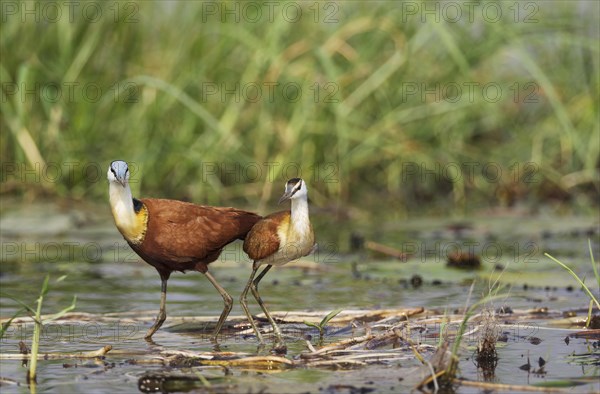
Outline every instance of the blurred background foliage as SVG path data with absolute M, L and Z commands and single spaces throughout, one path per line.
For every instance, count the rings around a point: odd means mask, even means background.
M 571 211 L 575 207 L 596 207 L 599 191 L 599 6 L 597 1 L 471 2 L 472 12 L 464 5 L 460 19 L 447 2 L 277 2 L 114 2 L 77 3 L 77 8 L 55 1 L 53 9 L 36 2 L 3 2 L 0 40 L 2 197 L 15 196 L 29 201 L 41 197 L 106 200 L 105 170 L 112 159 L 132 162 L 134 193 L 144 196 L 177 198 L 201 203 L 271 207 L 287 176 L 301 175 L 309 180 L 312 201 L 320 207 L 346 207 L 362 213 L 390 206 L 389 216 L 405 216 L 414 212 L 465 213 L 479 208 L 525 206 L 529 209 L 551 205 Z

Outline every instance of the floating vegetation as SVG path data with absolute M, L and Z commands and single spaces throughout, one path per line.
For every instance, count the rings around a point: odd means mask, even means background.
M 472 253 L 455 252 L 448 255 L 447 262 L 447 266 L 457 268 L 470 270 L 477 269 L 481 268 L 481 261 L 480 257 Z
M 402 370 L 415 381 L 410 385 L 424 391 L 454 388 L 460 385 L 499 390 L 544 391 L 539 386 L 505 385 L 491 381 L 497 363 L 502 362 L 497 353 L 497 340 L 509 324 L 540 317 L 535 310 L 514 310 L 499 323 L 492 309 L 470 315 L 468 330 L 461 330 L 465 316 L 444 314 L 421 308 L 407 309 L 323 311 L 273 312 L 284 334 L 295 341 L 287 357 L 273 355 L 267 350 L 249 351 L 196 351 L 179 349 L 153 344 L 143 352 L 131 352 L 117 342 L 89 352 L 56 352 L 39 355 L 39 360 L 94 358 L 99 359 L 128 357 L 129 365 L 148 365 L 163 366 L 160 371 L 144 373 L 138 377 L 138 388 L 143 392 L 161 391 L 165 392 L 193 390 L 211 392 L 235 391 L 240 388 L 227 377 L 233 371 L 253 371 L 259 373 L 280 373 L 297 370 L 353 370 L 378 366 L 400 366 L 406 363 L 413 365 L 409 372 Z M 83 323 L 110 324 L 114 319 L 145 325 L 152 322 L 152 312 L 146 315 L 129 313 L 104 315 L 66 313 L 54 322 L 60 325 Z M 461 344 L 458 351 L 461 357 L 472 352 L 468 347 L 475 345 L 474 359 L 484 372 L 484 382 L 475 382 L 461 377 L 457 368 L 452 375 L 448 371 L 455 359 L 450 347 L 460 335 Z M 325 314 L 329 328 L 328 343 L 315 345 L 301 333 L 311 330 L 304 322 L 323 323 Z M 177 329 L 177 335 L 185 335 L 181 328 L 201 324 L 208 319 L 216 322 L 216 316 L 203 318 L 191 317 L 172 317 L 166 329 L 167 333 Z M 595 346 L 589 354 L 573 354 L 568 361 L 597 367 L 598 350 Z M 562 392 L 563 388 L 590 383 L 583 380 L 571 379 L 542 387 L 549 392 Z M 548 362 L 541 356 L 535 356 L 539 368 L 535 369 L 528 356 L 528 372 L 544 370 Z M 30 316 L 13 319 L 12 324 L 29 326 L 36 323 Z M 20 352 L 10 353 L 2 352 L 0 358 L 7 360 L 19 360 L 25 356 Z M 544 318 L 562 319 L 562 312 L 548 311 Z M 577 329 L 561 329 L 575 340 L 581 331 Z M 259 314 L 257 322 L 261 330 L 270 326 Z M 244 316 L 233 316 L 232 326 L 241 326 Z M 230 326 L 226 335 L 239 335 L 247 328 L 238 328 L 234 334 Z M 513 336 L 508 341 L 521 341 L 529 336 Z M 144 343 L 141 337 L 130 340 Z M 79 364 L 64 364 L 65 369 Z M 206 335 L 210 335 L 210 327 L 205 327 Z M 585 330 L 597 335 L 596 330 Z M 198 332 L 188 331 L 190 335 Z

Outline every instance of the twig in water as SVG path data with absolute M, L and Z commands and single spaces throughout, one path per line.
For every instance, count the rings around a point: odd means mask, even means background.
M 44 359 L 56 359 L 79 358 L 92 358 L 101 357 L 105 355 L 112 349 L 112 345 L 107 345 L 95 351 L 82 352 L 78 353 L 44 353 L 42 354 L 38 353 L 34 359 L 40 360 Z M 33 359 L 33 353 L 25 354 L 17 353 L 0 353 L 0 359 L 10 360 L 15 359 Z

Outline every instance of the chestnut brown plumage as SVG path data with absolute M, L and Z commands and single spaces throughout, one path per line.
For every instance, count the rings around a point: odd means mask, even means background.
M 166 319 L 166 304 L 167 282 L 172 272 L 194 270 L 203 273 L 223 297 L 224 307 L 213 334 L 215 340 L 231 309 L 233 302 L 231 297 L 218 283 L 208 271 L 208 264 L 216 260 L 225 246 L 237 239 L 244 239 L 249 230 L 261 217 L 253 213 L 233 208 L 203 206 L 175 200 L 159 199 L 134 199 L 128 186 L 129 173 L 127 165 L 124 161 L 115 161 L 109 166 L 108 174 L 111 209 L 117 227 L 133 250 L 145 261 L 157 270 L 161 279 L 161 297 L 160 310 L 155 322 L 145 336 L 148 340 L 157 331 Z
M 257 222 L 247 235 L 244 244 L 244 250 L 253 261 L 252 272 L 245 288 L 240 296 L 240 302 L 249 321 L 260 343 L 265 343 L 249 311 L 246 300 L 248 291 L 250 290 L 271 324 L 277 339 L 276 348 L 283 350 L 285 346 L 282 339 L 280 330 L 265 306 L 258 291 L 258 284 L 273 265 L 283 265 L 309 254 L 315 249 L 314 233 L 309 218 L 306 185 L 302 179 L 294 178 L 286 183 L 285 191 L 278 203 L 291 199 L 291 210 L 274 213 Z M 255 274 L 262 264 L 267 265 L 255 279 Z

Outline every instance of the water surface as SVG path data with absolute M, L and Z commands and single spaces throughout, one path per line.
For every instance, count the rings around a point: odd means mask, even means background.
M 538 317 L 520 321 L 509 320 L 501 328 L 508 338 L 498 346 L 499 361 L 492 382 L 523 385 L 567 379 L 596 378 L 600 373 L 598 362 L 580 362 L 579 354 L 598 357 L 598 340 L 572 339 L 566 345 L 565 338 L 577 327 L 560 321 L 566 312 L 583 320 L 589 300 L 573 279 L 542 253 L 547 252 L 566 263 L 593 288 L 594 282 L 588 247 L 589 238 L 598 262 L 598 220 L 592 217 L 475 217 L 458 221 L 449 219 L 419 219 L 377 222 L 357 228 L 349 223 L 337 223 L 321 214 L 314 219 L 320 252 L 299 262 L 272 270 L 261 284 L 261 293 L 271 311 L 399 308 L 422 307 L 439 314 L 451 314 L 487 294 L 494 278 L 507 285 L 489 307 L 493 309 L 504 307 L 519 311 L 546 308 Z M 154 335 L 155 345 L 141 340 L 159 306 L 160 281 L 154 269 L 141 261 L 127 246 L 102 208 L 83 210 L 34 207 L 2 213 L 2 260 L 0 281 L 2 291 L 33 305 L 46 273 L 51 275 L 50 291 L 44 301 L 44 314 L 54 313 L 70 304 L 77 295 L 76 313 L 111 314 L 122 317 L 109 322 L 90 319 L 46 326 L 40 343 L 41 352 L 77 352 L 95 350 L 108 343 L 115 349 L 102 360 L 48 360 L 38 362 L 38 392 L 130 392 L 138 390 L 138 380 L 150 372 L 194 376 L 192 370 L 131 361 L 137 358 L 147 360 L 155 352 L 166 349 L 213 351 L 213 345 L 206 339 L 210 330 L 198 324 L 172 324 L 179 318 L 189 316 L 218 316 L 223 304 L 220 296 L 201 273 L 174 273 L 169 281 L 167 308 L 168 317 L 164 327 Z M 230 368 L 202 369 L 202 373 L 221 390 L 232 392 L 255 392 L 286 388 L 285 392 L 351 392 L 352 387 L 391 392 L 413 388 L 420 363 L 408 352 L 405 359 L 352 369 L 299 368 L 270 372 Z M 236 300 L 249 274 L 250 264 L 237 241 L 209 269 L 235 299 L 232 322 L 243 313 Z M 26 392 L 25 370 L 20 361 L 0 360 L 0 376 L 14 383 L 3 383 L 2 392 Z M 230 325 L 224 332 L 220 350 L 256 353 L 256 338 Z M 357 232 L 367 241 L 374 241 L 408 253 L 406 262 L 364 249 L 352 249 L 350 235 Z M 447 253 L 472 251 L 481 256 L 482 268 L 474 271 L 446 268 Z M 315 347 L 317 332 L 301 325 L 286 331 L 290 360 L 306 350 L 305 335 L 311 335 Z M 472 360 L 476 337 L 467 339 L 461 352 L 460 377 L 482 381 L 482 372 Z M 30 344 L 32 325 L 14 324 L 2 341 L 2 353 L 17 353 L 19 340 Z M 350 337 L 366 327 L 359 326 L 354 333 L 349 327 L 330 330 L 325 343 Z M 20 307 L 6 296 L 0 298 L 1 317 L 11 317 Z M 519 370 L 529 356 L 537 370 L 539 356 L 547 362 L 542 374 Z M 431 325 L 420 339 L 435 346 L 440 326 Z M 200 385 L 184 381 L 174 383 L 172 389 L 184 391 Z M 596 382 L 572 388 L 585 393 L 600 389 Z M 133 323 L 126 317 L 138 315 L 147 317 Z M 480 392 L 475 388 L 460 387 L 459 392 Z M 468 295 L 472 279 L 477 279 L 473 294 Z M 253 313 L 261 310 L 251 302 Z

